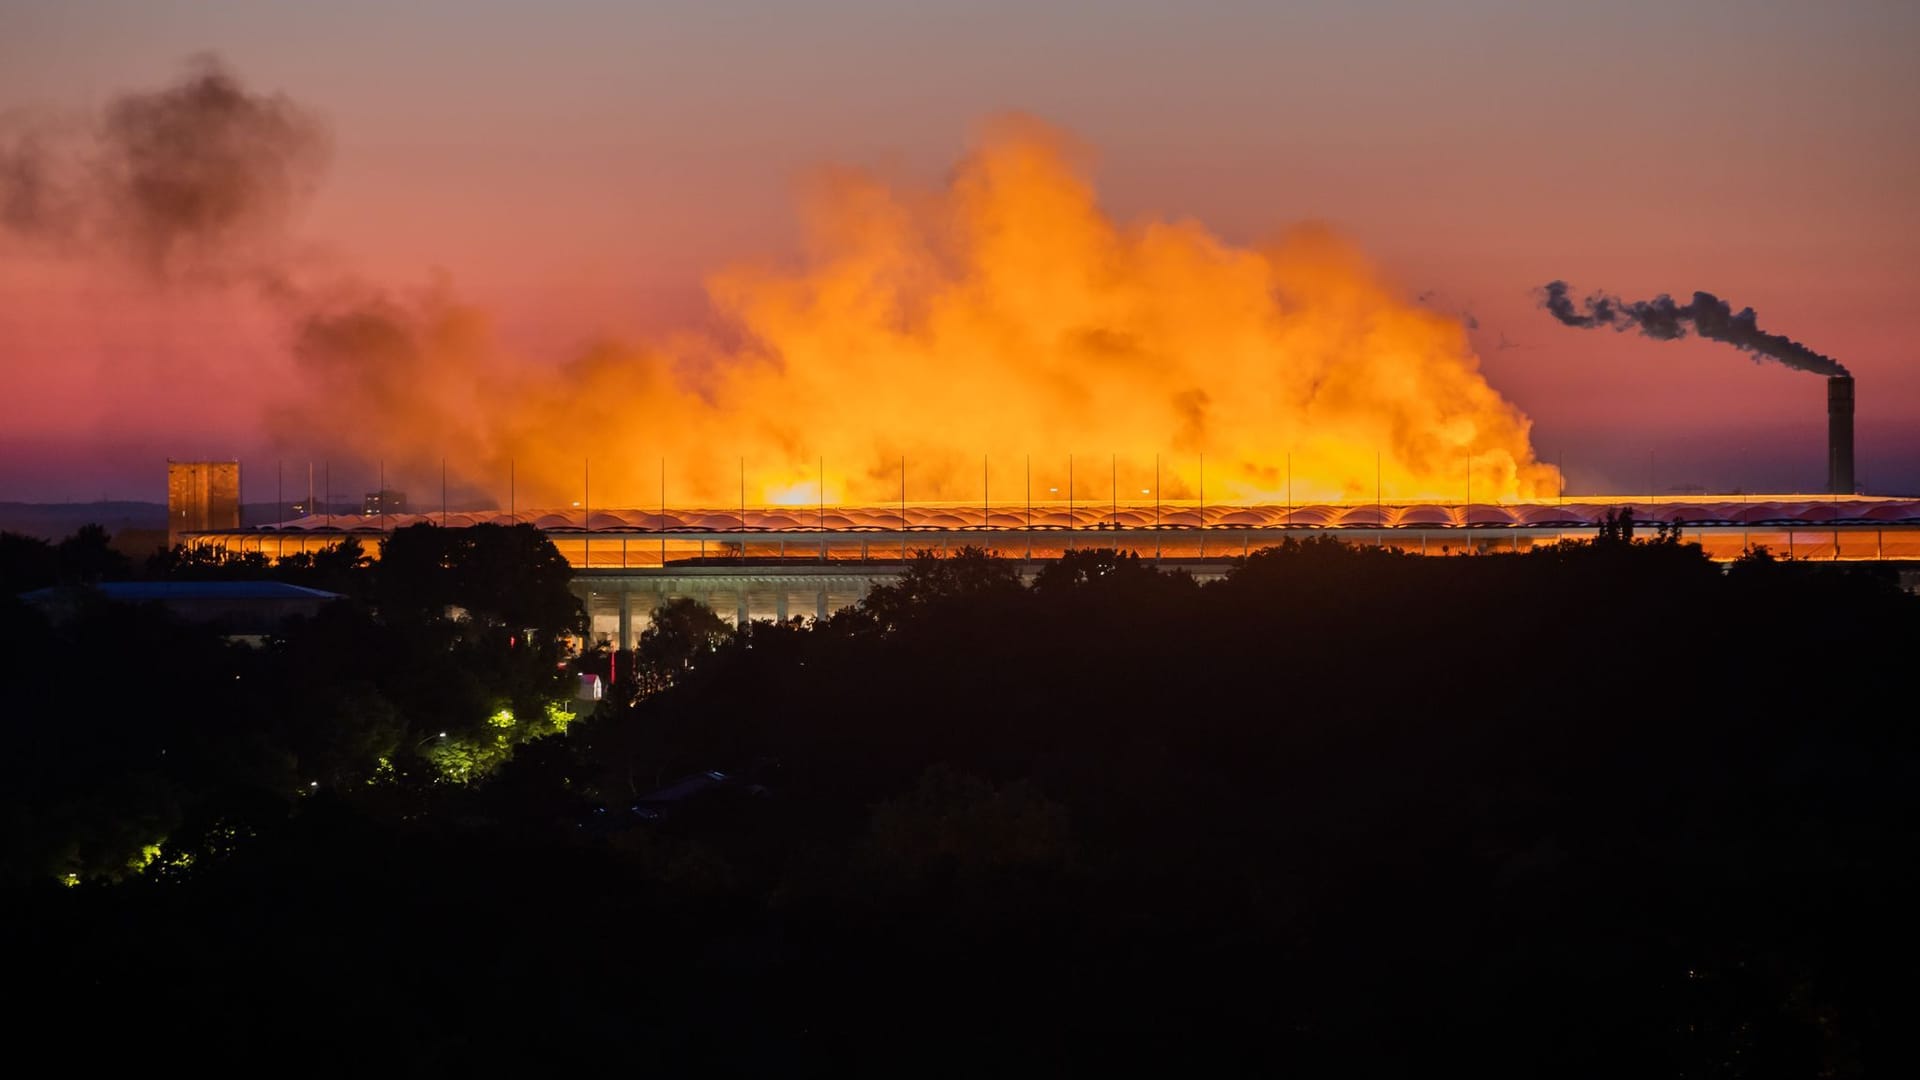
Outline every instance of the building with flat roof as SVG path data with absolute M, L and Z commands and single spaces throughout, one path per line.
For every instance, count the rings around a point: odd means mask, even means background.
M 362 514 L 366 517 L 392 516 L 406 513 L 407 498 L 404 492 L 388 489 L 364 494 Z
M 241 528 L 239 461 L 175 461 L 169 458 L 167 492 L 168 516 L 168 546 L 176 545 L 189 535 Z

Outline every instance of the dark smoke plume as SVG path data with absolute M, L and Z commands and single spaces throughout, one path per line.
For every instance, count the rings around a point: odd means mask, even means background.
M 320 122 L 283 96 L 252 94 L 217 59 L 201 58 L 172 87 L 118 97 L 98 118 L 61 124 L 44 118 L 32 126 L 18 121 L 0 129 L 0 228 L 56 253 L 122 261 L 158 278 L 227 276 L 284 241 L 288 219 L 318 182 L 330 143 Z
M 1709 293 L 1696 291 L 1690 304 L 1679 305 L 1666 293 L 1645 301 L 1628 302 L 1598 292 L 1576 306 L 1565 281 L 1555 280 L 1543 287 L 1542 306 L 1564 325 L 1588 329 L 1606 326 L 1618 331 L 1633 329 L 1658 340 L 1674 340 L 1686 336 L 1689 330 L 1700 337 L 1727 343 L 1758 358 L 1772 359 L 1788 367 L 1827 376 L 1843 376 L 1849 374 L 1842 364 L 1787 337 L 1759 330 L 1754 310 L 1746 307 L 1736 314 L 1729 303 Z

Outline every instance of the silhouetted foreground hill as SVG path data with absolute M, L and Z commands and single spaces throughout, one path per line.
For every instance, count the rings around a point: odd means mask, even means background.
M 1311 542 L 1252 557 L 1228 581 L 1204 587 L 1108 552 L 1071 557 L 1025 588 L 1004 565 L 976 556 L 919 562 L 905 582 L 824 623 L 724 631 L 694 605 L 662 612 L 610 704 L 563 735 L 531 741 L 483 782 L 357 779 L 298 796 L 235 785 L 184 816 L 147 871 L 115 884 L 17 886 L 6 934 L 42 1017 L 136 1042 L 156 1032 L 200 1061 L 428 1070 L 610 1064 L 686 1075 L 1095 1075 L 1112 1074 L 1862 1076 L 1910 1073 L 1920 762 L 1911 706 L 1920 606 L 1876 572 L 1750 559 L 1724 571 L 1680 544 L 1613 538 L 1520 556 L 1422 559 Z M 27 724 L 87 723 L 90 710 L 176 708 L 134 688 Z
M 56 503 L 0 502 L 0 531 L 51 540 L 70 535 L 83 525 L 96 524 L 115 534 L 126 532 L 164 532 L 168 528 L 166 503 L 131 500 L 103 500 L 91 502 Z M 241 505 L 241 518 L 245 524 L 260 524 L 279 521 L 291 516 L 289 504 L 295 496 L 289 495 L 289 503 L 251 502 Z M 359 514 L 362 505 L 357 499 L 337 494 L 330 506 L 339 514 Z
M 98 501 L 87 503 L 48 503 L 0 502 L 0 530 L 50 540 L 61 538 L 88 524 L 98 524 L 110 532 L 164 530 L 168 527 L 166 504 L 137 501 Z

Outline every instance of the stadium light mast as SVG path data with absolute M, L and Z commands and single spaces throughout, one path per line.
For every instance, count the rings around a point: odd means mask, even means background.
M 1204 488 L 1204 452 L 1199 455 L 1199 512 L 1198 519 L 1200 531 L 1200 546 L 1199 557 L 1204 560 L 1207 522 L 1206 517 L 1206 506 Z
M 1154 522 L 1156 545 L 1156 562 L 1163 557 L 1164 540 L 1161 534 L 1161 454 L 1155 453 L 1155 468 L 1153 489 L 1155 516 Z
M 1744 483 L 1739 485 L 1742 489 L 1742 517 L 1743 539 L 1742 547 L 1743 553 L 1750 549 L 1750 532 L 1751 526 L 1750 497 L 1745 489 L 1753 485 Z M 1742 461 L 1748 461 L 1752 460 L 1748 457 L 1747 448 L 1743 447 L 1742 452 Z
M 1559 455 L 1557 467 L 1559 475 L 1556 486 L 1557 495 L 1556 506 L 1561 512 L 1557 515 L 1560 519 L 1564 523 L 1564 502 L 1566 479 L 1566 474 L 1564 466 L 1564 448 Z M 1564 524 L 1556 526 L 1556 543 L 1564 540 Z

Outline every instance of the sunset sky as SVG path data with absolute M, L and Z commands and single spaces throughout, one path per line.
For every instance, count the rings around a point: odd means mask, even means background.
M 302 259 L 399 292 L 445 289 L 490 313 L 495 332 L 519 355 L 556 362 L 600 337 L 655 341 L 712 323 L 703 283 L 725 267 L 797 259 L 803 236 L 795 199 L 830 166 L 854 166 L 913 188 L 938 186 L 989 117 L 1013 111 L 1041 119 L 1085 146 L 1101 208 L 1119 223 L 1193 219 L 1232 245 L 1255 245 L 1302 221 L 1325 222 L 1355 242 L 1410 301 L 1465 320 L 1488 383 L 1528 416 L 1538 458 L 1565 466 L 1570 492 L 1634 493 L 1691 484 L 1714 490 L 1818 491 L 1825 481 L 1825 383 L 1708 341 L 1663 342 L 1559 326 L 1539 308 L 1534 290 L 1553 278 L 1631 298 L 1709 290 L 1848 367 L 1858 379 L 1858 477 L 1871 493 L 1920 492 L 1920 4 L 1455 2 L 1189 3 L 797 2 L 128 2 L 0 0 L 0 116 L 13 122 L 96 113 L 122 93 L 166 87 L 195 54 L 215 53 L 252 92 L 284 94 L 323 121 L 332 143 L 325 173 L 291 229 Z M 163 499 L 164 457 L 241 457 L 250 500 L 273 498 L 273 462 L 328 452 L 271 432 L 272 403 L 286 391 L 286 333 L 256 298 L 217 288 L 157 287 L 94 261 L 22 246 L 0 230 L 0 500 Z M 575 429 L 552 435 L 587 456 L 616 453 Z M 372 490 L 370 477 L 336 480 L 336 491 Z

